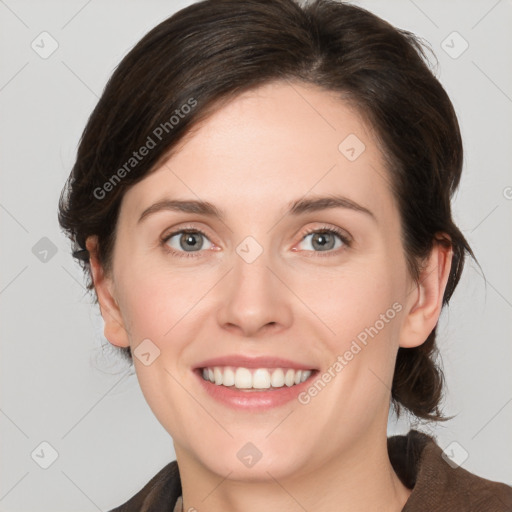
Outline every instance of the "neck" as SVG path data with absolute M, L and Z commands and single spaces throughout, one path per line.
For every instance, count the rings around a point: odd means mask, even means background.
M 256 481 L 233 480 L 212 472 L 176 446 L 176 452 L 181 476 L 183 495 L 183 511 L 207 509 L 211 512 L 228 512 L 242 510 L 246 512 L 260 512 L 264 510 L 268 512 L 300 512 L 312 510 L 319 512 L 360 512 L 377 509 L 381 512 L 400 512 L 412 491 L 403 485 L 394 471 L 389 459 L 387 449 L 387 439 L 384 430 L 384 436 L 374 437 L 371 444 L 368 439 L 355 441 L 349 450 L 341 454 L 334 454 L 327 460 L 323 457 L 309 461 L 301 468 L 294 468 L 293 474 L 284 477 L 274 478 L 269 470 L 266 478 Z

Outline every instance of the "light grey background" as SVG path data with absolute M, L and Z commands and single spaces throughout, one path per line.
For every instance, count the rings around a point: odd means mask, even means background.
M 0 213 L 2 249 L 0 258 L 1 366 L 0 428 L 1 432 L 0 511 L 17 512 L 105 511 L 127 500 L 174 456 L 172 441 L 144 401 L 133 371 L 102 347 L 105 343 L 100 316 L 84 289 L 81 271 L 71 258 L 68 243 L 59 230 L 56 214 L 58 196 L 73 164 L 77 143 L 87 120 L 111 72 L 125 54 L 149 29 L 191 1 L 60 0 L 56 1 L 0 0 L 0 128 L 1 152 Z M 448 388 L 446 413 L 458 417 L 438 427 L 421 426 L 435 433 L 443 449 L 455 440 L 456 457 L 469 453 L 462 466 L 480 476 L 512 484 L 512 238 L 512 89 L 511 50 L 512 2 L 504 0 L 450 1 L 402 0 L 357 2 L 401 28 L 408 29 L 429 41 L 439 59 L 438 76 L 453 100 L 462 126 L 466 155 L 464 177 L 454 205 L 456 220 L 473 248 L 488 280 L 486 285 L 476 265 L 470 261 L 448 311 L 443 312 L 438 333 Z M 44 30 L 58 42 L 58 49 L 45 60 L 31 48 L 32 41 L 40 42 Z M 57 460 L 46 470 L 36 463 L 50 462 L 51 450 L 39 444 L 46 440 L 59 454 Z M 392 417 L 388 433 L 405 432 L 410 427 L 405 419 L 395 425 Z M 452 32 L 457 31 L 470 47 L 456 59 L 451 56 L 461 51 L 465 42 Z M 47 237 L 58 252 L 44 254 L 49 247 Z

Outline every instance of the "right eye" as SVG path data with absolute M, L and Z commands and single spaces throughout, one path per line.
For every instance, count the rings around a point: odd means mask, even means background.
M 183 229 L 171 233 L 165 237 L 161 242 L 173 250 L 169 251 L 179 257 L 185 256 L 183 257 L 194 256 L 186 253 L 197 253 L 204 249 L 211 249 L 213 245 L 206 235 L 201 230 L 195 229 Z M 205 238 L 211 246 L 204 247 L 205 243 L 204 242 Z

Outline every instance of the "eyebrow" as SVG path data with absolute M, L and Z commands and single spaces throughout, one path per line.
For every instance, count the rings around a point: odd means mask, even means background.
M 328 209 L 341 208 L 353 210 L 367 215 L 376 220 L 375 215 L 368 209 L 346 197 L 338 195 L 331 195 L 327 196 L 323 196 L 310 198 L 306 199 L 302 198 L 291 203 L 289 209 L 289 214 L 296 215 Z
M 376 220 L 375 215 L 368 209 L 346 197 L 338 195 L 329 195 L 310 198 L 303 198 L 290 202 L 285 213 L 294 216 L 329 209 L 341 208 L 348 209 L 365 214 Z M 138 224 L 147 217 L 157 212 L 164 211 L 172 211 L 202 215 L 210 217 L 215 217 L 221 220 L 225 217 L 224 213 L 211 203 L 206 201 L 196 200 L 175 200 L 167 199 L 158 202 L 152 205 L 143 211 L 138 221 Z
M 193 213 L 201 215 L 223 219 L 224 217 L 223 213 L 212 204 L 206 201 L 190 200 L 163 200 L 152 205 L 143 211 L 137 223 L 139 223 L 151 214 L 162 211 L 172 211 L 188 213 Z

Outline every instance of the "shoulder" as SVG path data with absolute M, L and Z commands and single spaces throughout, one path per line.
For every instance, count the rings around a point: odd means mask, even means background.
M 432 512 L 442 511 L 487 512 L 512 512 L 512 487 L 503 483 L 489 480 L 474 474 L 459 466 L 450 459 L 450 454 L 443 452 L 434 439 L 426 434 L 412 429 L 407 435 L 388 438 L 388 450 L 391 462 L 396 472 L 406 486 L 412 488 L 412 492 L 402 512 L 412 512 L 422 510 L 428 510 Z
M 144 487 L 125 503 L 109 511 L 110 512 L 168 512 L 181 494 L 181 484 L 177 461 L 172 461 L 158 472 Z

